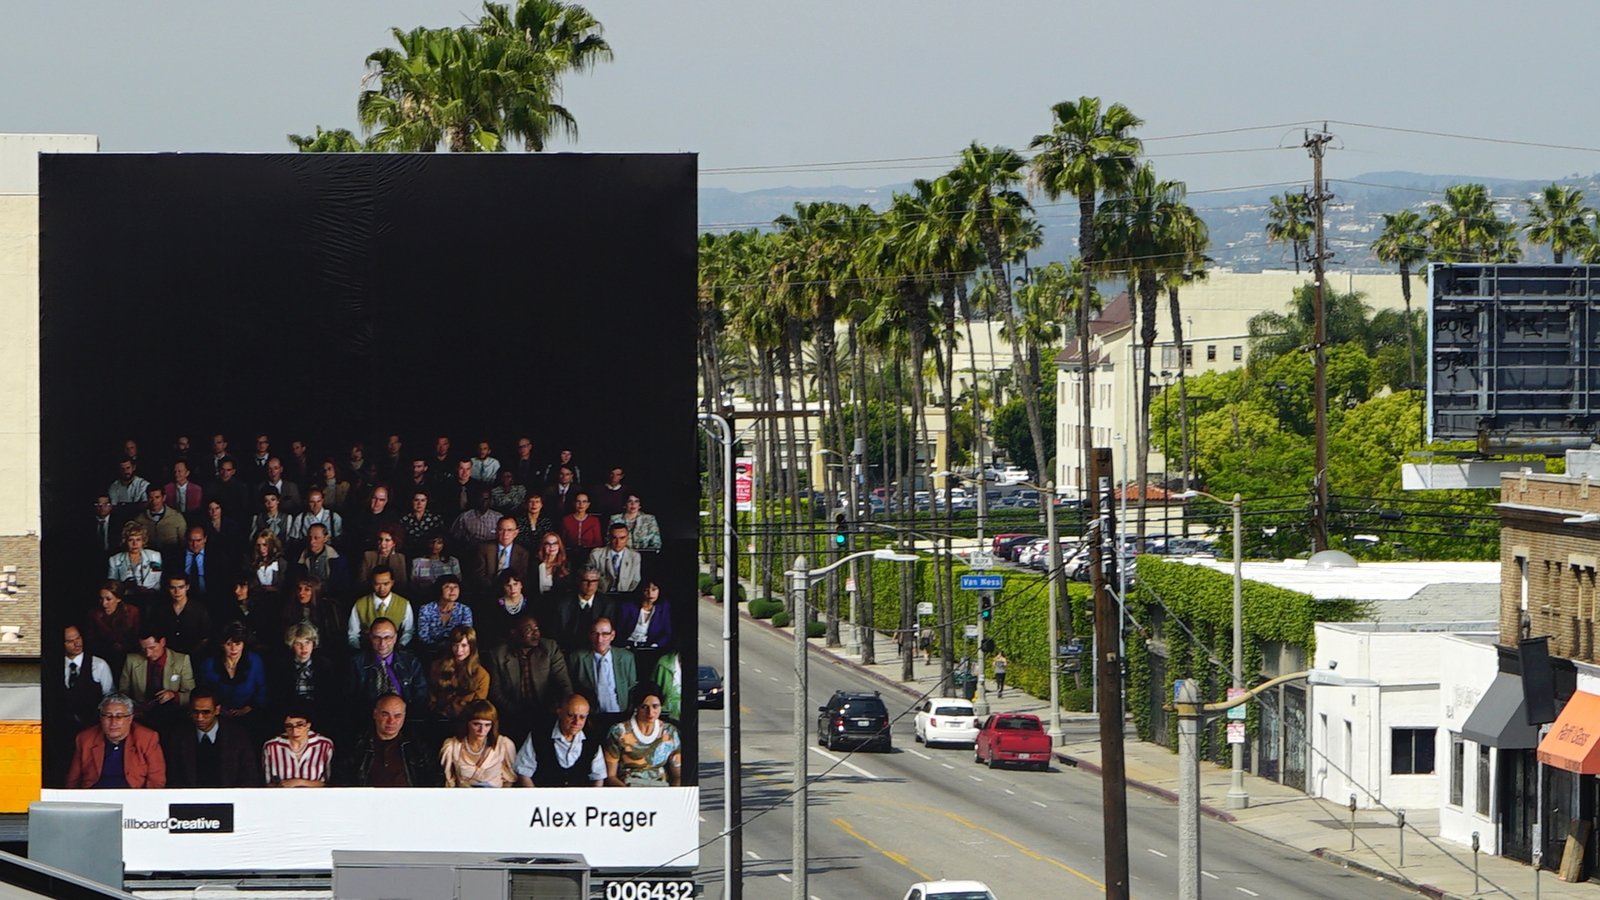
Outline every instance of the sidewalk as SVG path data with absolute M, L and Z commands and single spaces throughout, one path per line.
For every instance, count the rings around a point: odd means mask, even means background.
M 1247 809 L 1226 810 L 1224 800 L 1231 781 L 1229 769 L 1201 762 L 1202 814 L 1328 861 L 1414 888 L 1425 895 L 1444 898 L 1534 897 L 1535 873 L 1531 866 L 1485 853 L 1479 854 L 1479 890 L 1474 892 L 1473 856 L 1471 848 L 1439 839 L 1438 809 L 1408 810 L 1404 841 L 1404 866 L 1400 865 L 1400 833 L 1391 814 L 1373 809 L 1356 812 L 1355 848 L 1352 852 L 1349 808 L 1246 773 L 1243 780 L 1251 803 Z M 855 668 L 885 687 L 911 698 L 925 694 L 938 696 L 939 660 L 928 666 L 918 654 L 911 682 L 903 681 L 897 646 L 890 636 L 874 632 L 875 664 L 867 665 L 849 647 L 827 648 L 819 638 L 810 642 L 815 653 Z M 1178 757 L 1164 747 L 1129 738 L 1125 744 L 1125 769 L 1129 788 L 1177 803 Z M 1567 884 L 1546 870 L 1539 877 L 1540 898 L 1600 900 L 1600 883 Z M 990 709 L 1033 713 L 1049 721 L 1049 702 L 1009 688 L 1003 699 L 995 696 L 992 680 L 988 681 Z M 1057 761 L 1099 775 L 1101 750 L 1098 740 L 1072 742 L 1057 748 Z M 753 619 L 741 610 L 741 625 L 766 628 L 792 637 L 791 629 L 775 629 L 768 621 Z M 1063 713 L 1063 722 L 1098 721 L 1092 714 Z M 841 623 L 841 638 L 848 640 Z

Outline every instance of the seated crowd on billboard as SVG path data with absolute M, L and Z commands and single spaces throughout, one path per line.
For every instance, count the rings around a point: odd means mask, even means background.
M 661 532 L 618 466 L 587 487 L 569 449 L 536 462 L 530 438 L 517 439 L 515 459 L 501 463 L 485 441 L 459 456 L 443 436 L 426 453 L 408 454 L 395 434 L 370 458 L 359 442 L 342 458 L 313 459 L 301 440 L 279 457 L 265 433 L 239 455 L 219 433 L 201 450 L 182 436 L 149 481 L 135 441 L 127 441 L 110 489 L 97 497 L 78 537 L 104 558 L 105 580 L 64 628 L 64 703 L 51 720 L 72 725 L 47 753 L 47 764 L 67 788 L 406 786 L 650 786 L 680 784 L 683 740 L 677 727 L 682 678 L 667 595 L 657 579 Z

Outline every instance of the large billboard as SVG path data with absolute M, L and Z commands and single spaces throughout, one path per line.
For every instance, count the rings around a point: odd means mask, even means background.
M 1473 440 L 1482 453 L 1536 447 L 1586 446 L 1600 437 L 1600 267 L 1581 265 L 1436 265 L 1430 268 L 1428 411 L 1429 440 Z
M 332 849 L 459 849 L 512 853 L 579 852 L 601 867 L 693 866 L 697 861 L 696 630 L 694 389 L 695 161 L 691 155 L 96 155 L 41 157 L 40 216 L 45 799 L 122 802 L 129 871 L 328 869 Z M 133 726 L 95 702 L 106 689 L 129 696 Z M 525 779 L 542 785 L 560 770 L 580 787 L 515 789 Z M 604 784 L 661 785 L 648 793 L 590 786 L 589 772 Z M 587 710 L 582 740 L 565 738 Z

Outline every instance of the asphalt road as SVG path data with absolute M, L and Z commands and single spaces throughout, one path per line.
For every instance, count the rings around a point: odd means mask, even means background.
M 913 741 L 910 714 L 895 722 L 893 753 L 828 752 L 814 743 L 815 710 L 835 689 L 881 690 L 893 715 L 912 706 L 912 696 L 880 685 L 852 668 L 814 654 L 810 666 L 808 764 L 812 779 L 808 855 L 809 895 L 819 900 L 900 899 L 912 882 L 941 878 L 972 878 L 986 881 L 1000 899 L 1096 896 L 1103 892 L 1101 780 L 1059 764 L 1047 772 L 987 769 L 974 763 L 970 748 L 926 748 Z M 791 641 L 745 622 L 741 630 L 744 781 L 744 896 L 753 900 L 791 897 L 793 713 L 794 682 Z M 1209 818 L 1202 823 L 1202 892 L 1208 897 L 1329 898 L 1410 896 L 1392 885 L 1355 874 Z M 1133 897 L 1174 898 L 1178 891 L 1176 806 L 1133 790 L 1128 794 L 1131 891 Z M 702 849 L 698 877 L 707 898 L 723 897 L 721 713 L 702 712 Z M 705 605 L 699 633 L 701 659 L 714 664 L 721 659 L 720 607 Z

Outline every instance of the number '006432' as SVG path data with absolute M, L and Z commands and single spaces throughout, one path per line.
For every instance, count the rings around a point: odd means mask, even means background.
M 624 880 L 607 882 L 604 892 L 605 900 L 689 900 L 695 896 L 695 886 L 692 880 L 643 880 L 633 881 Z

